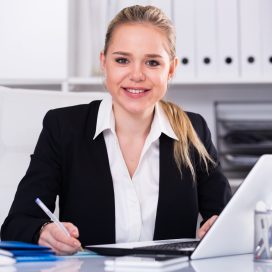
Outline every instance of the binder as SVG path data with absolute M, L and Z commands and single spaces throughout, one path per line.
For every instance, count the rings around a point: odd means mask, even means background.
M 89 77 L 91 73 L 92 67 L 92 60 L 91 49 L 93 45 L 92 26 L 91 17 L 92 19 L 92 8 L 91 4 L 89 0 L 82 0 L 78 2 L 78 14 L 80 14 L 77 19 L 77 25 L 76 34 L 73 35 L 73 37 L 76 37 L 76 42 L 73 41 L 72 45 L 76 48 L 77 56 L 75 54 L 71 54 L 71 62 L 69 65 L 71 68 L 70 74 L 76 76 L 85 77 Z M 73 23 L 76 23 L 75 19 Z M 74 52 L 76 50 L 70 50 Z
M 217 59 L 218 75 L 222 77 L 229 77 L 233 78 L 238 77 L 238 11 L 237 7 L 238 3 L 237 0 L 217 0 L 217 13 L 216 11 L 217 19 L 217 50 L 218 54 Z
M 195 0 L 196 6 L 195 8 L 196 12 L 196 60 L 197 64 L 196 67 L 196 71 L 197 77 L 202 78 L 209 78 L 213 77 L 216 73 L 217 68 L 216 63 L 217 62 L 216 55 L 216 0 Z
M 241 29 L 240 27 L 241 60 L 241 75 L 246 78 L 250 76 L 250 77 L 259 76 L 260 74 L 260 43 L 261 37 L 260 32 L 261 34 L 260 23 L 260 2 L 262 1 L 256 0 L 240 0 L 240 23 Z
M 180 63 L 176 71 L 175 79 L 177 80 L 187 78 L 185 79 L 190 79 L 194 78 L 195 74 L 195 25 L 194 21 L 195 15 L 195 10 L 194 1 L 188 0 L 173 0 L 173 18 L 176 29 L 176 53 Z
M 104 39 L 107 28 L 108 20 L 108 11 L 107 7 L 108 1 L 106 0 L 101 0 L 97 1 L 90 1 L 91 16 L 90 21 L 92 26 L 96 26 L 92 28 L 92 38 L 93 36 L 91 50 L 92 62 L 91 75 L 93 76 L 97 76 L 101 75 L 100 60 L 99 56 L 104 47 Z
M 261 34 L 262 38 L 261 39 L 261 71 L 264 76 L 271 76 L 272 74 L 272 1 L 270 0 L 262 0 L 261 2 L 260 0 L 261 6 Z
M 48 247 L 28 243 L 13 241 L 0 241 L 0 248 L 1 250 L 0 255 L 11 258 L 13 258 L 18 262 L 49 261 L 56 261 L 62 259 L 61 257 L 56 256 L 54 252 Z

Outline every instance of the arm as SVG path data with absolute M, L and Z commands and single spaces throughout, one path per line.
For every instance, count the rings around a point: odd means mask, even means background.
M 31 161 L 26 174 L 19 184 L 15 197 L 8 215 L 1 229 L 1 240 L 15 240 L 36 243 L 38 242 L 40 229 L 49 219 L 34 201 L 38 197 L 42 199 L 50 210 L 54 212 L 56 197 L 61 191 L 61 186 L 62 182 L 61 175 L 61 140 L 61 133 L 58 121 L 53 111 L 49 111 L 46 115 L 43 122 L 43 128 L 36 146 L 34 153 L 31 157 Z M 53 223 L 44 228 L 43 232 L 47 229 L 52 229 Z
M 222 172 L 216 149 L 212 142 L 211 138 L 211 134 L 209 129 L 204 119 L 198 114 L 198 120 L 196 121 L 194 126 L 198 134 L 206 149 L 210 155 L 216 163 L 216 165 L 209 164 L 209 170 L 207 174 L 205 167 L 203 163 L 198 164 L 198 159 L 196 155 L 197 171 L 198 198 L 200 214 L 203 216 L 203 222 L 200 224 L 203 225 L 203 229 L 208 230 L 209 228 L 214 222 L 217 217 L 212 217 L 215 215 L 219 215 L 227 204 L 231 197 L 231 191 L 230 186 L 227 179 Z M 204 223 L 207 221 L 207 224 Z

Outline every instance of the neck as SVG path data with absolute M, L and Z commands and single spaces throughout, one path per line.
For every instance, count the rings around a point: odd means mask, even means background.
M 117 106 L 114 105 L 113 108 L 115 119 L 115 127 L 116 133 L 118 136 L 137 137 L 137 136 L 142 137 L 147 137 L 148 134 L 150 130 L 152 121 L 153 119 L 154 112 L 154 108 L 147 111 L 143 113 L 137 114 L 131 114 L 125 111 L 121 108 Z

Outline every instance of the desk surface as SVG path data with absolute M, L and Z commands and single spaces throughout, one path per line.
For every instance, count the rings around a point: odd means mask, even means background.
M 183 267 L 182 267 L 174 271 L 189 272 L 214 272 L 212 271 L 221 272 L 263 272 L 272 271 L 272 264 L 260 263 L 253 262 L 253 257 L 250 253 L 246 255 L 243 255 L 209 259 L 197 260 L 189 262 L 185 262 Z M 62 261 L 52 262 L 28 263 L 19 263 L 14 266 L 9 268 L 5 267 L 0 267 L 0 271 L 11 272 L 33 272 L 77 272 L 104 272 L 104 257 L 86 257 L 84 258 L 78 258 L 66 259 Z M 163 272 L 163 269 L 158 269 L 157 272 Z M 141 271 L 139 268 L 139 272 Z

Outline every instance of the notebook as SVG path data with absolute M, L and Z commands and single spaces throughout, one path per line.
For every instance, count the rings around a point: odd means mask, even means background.
M 49 247 L 41 246 L 36 244 L 32 244 L 23 242 L 15 241 L 0 241 L 0 256 L 6 256 L 12 258 L 16 260 L 16 262 L 23 262 L 44 261 L 55 261 L 61 259 L 57 256 L 55 256 L 55 253 Z
M 191 259 L 197 259 L 249 253 L 253 253 L 254 231 L 254 211 L 256 203 L 261 200 L 271 206 L 272 202 L 272 155 L 263 155 L 259 159 L 236 192 L 218 218 L 211 228 L 201 241 L 189 239 L 181 239 L 141 242 L 97 245 L 93 246 L 86 246 L 86 249 L 90 250 L 102 255 L 108 255 L 115 256 L 137 254 L 153 254 L 176 255 L 189 255 Z M 182 242 L 195 242 L 184 248 L 176 248 L 174 244 Z

